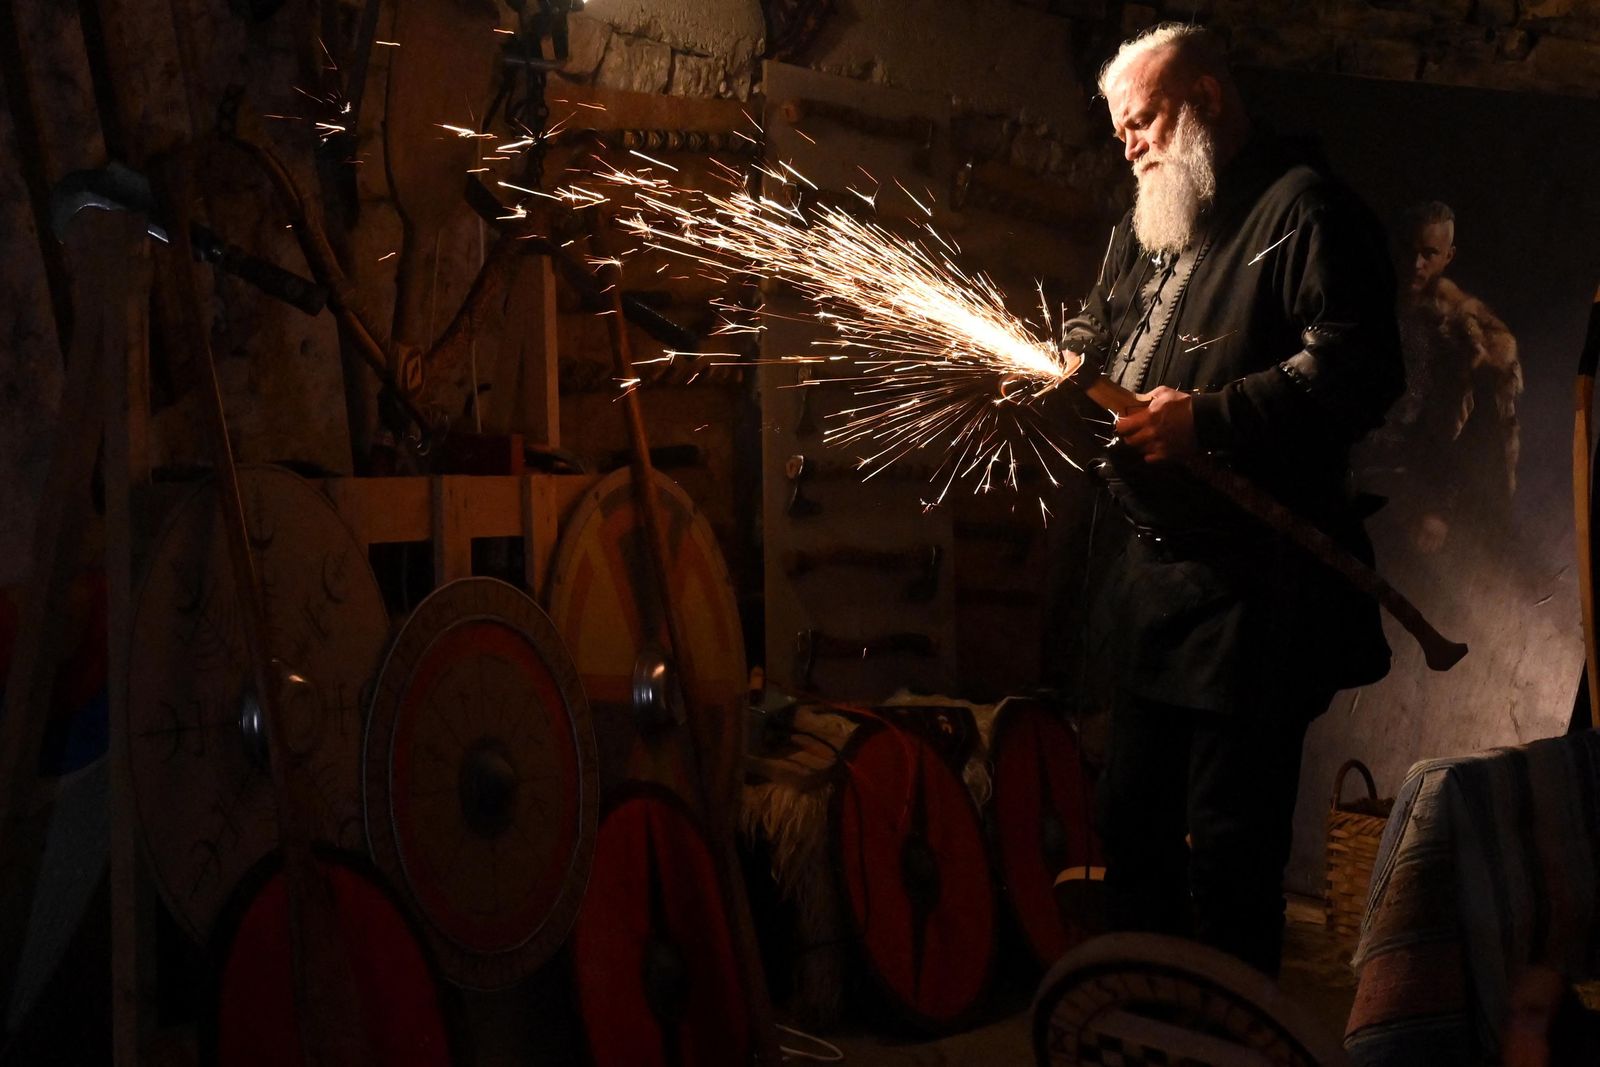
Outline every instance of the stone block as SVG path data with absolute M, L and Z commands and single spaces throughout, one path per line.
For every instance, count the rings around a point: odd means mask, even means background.
M 575 78 L 586 79 L 595 74 L 605 53 L 612 31 L 608 25 L 581 13 L 575 13 L 568 17 L 569 45 L 569 57 L 562 69 L 563 73 Z
M 660 93 L 667 88 L 673 61 L 672 49 L 667 45 L 650 39 L 618 33 L 613 35 L 596 74 L 596 82 L 607 87 L 647 93 Z
M 1419 75 L 1421 80 L 1435 83 L 1474 86 L 1491 86 L 1497 83 L 1498 67 L 1504 66 L 1498 59 L 1498 42 L 1492 39 L 1487 40 L 1475 37 L 1468 40 L 1455 39 L 1448 35 L 1428 40 L 1424 46 L 1424 56 Z
M 1059 166 L 1064 155 L 1063 147 L 1059 139 L 1054 137 L 1046 130 L 1033 128 L 1021 130 L 1011 144 L 1010 161 L 1013 166 L 1037 174 L 1047 173 Z
M 1533 34 L 1539 37 L 1562 37 L 1594 42 L 1600 40 L 1600 16 L 1574 16 L 1550 19 L 1532 19 L 1525 21 L 1522 25 Z
M 1414 80 L 1417 76 L 1421 61 L 1421 49 L 1414 42 L 1376 38 L 1362 38 L 1343 42 L 1338 48 L 1338 68 L 1341 73 L 1398 80 Z
M 1527 0 L 1522 6 L 1523 18 L 1536 19 L 1593 18 L 1600 15 L 1600 0 Z
M 1428 17 L 1436 21 L 1445 23 L 1465 21 L 1472 12 L 1474 0 L 1403 0 L 1393 6 Z
M 1497 52 L 1501 59 L 1517 61 L 1525 59 L 1531 51 L 1533 44 L 1533 36 L 1527 31 L 1519 27 L 1514 27 L 1503 32 L 1498 39 Z
M 1494 28 L 1508 26 L 1515 22 L 1517 17 L 1517 7 L 1516 0 L 1480 0 L 1473 17 L 1478 24 Z
M 1334 35 L 1315 24 L 1291 24 L 1287 25 L 1242 25 L 1236 28 L 1233 37 L 1232 55 L 1235 62 L 1246 65 L 1252 64 L 1271 68 L 1331 71 L 1337 67 L 1337 43 Z
M 726 94 L 729 88 L 726 68 L 720 59 L 684 53 L 675 54 L 667 91 L 673 95 L 695 97 L 713 97 Z
M 1600 43 L 1555 37 L 1544 37 L 1534 46 L 1526 62 L 1530 73 L 1540 87 L 1549 91 L 1591 94 L 1600 89 Z
M 951 139 L 955 153 L 962 159 L 972 158 L 983 160 L 1002 158 L 1008 154 L 1010 141 L 1014 131 L 1012 122 L 1002 115 L 968 113 L 954 116 L 951 123 Z
M 677 51 L 722 58 L 730 69 L 737 69 L 755 60 L 764 49 L 765 23 L 758 0 L 699 0 L 664 3 L 659 0 L 588 0 L 584 8 L 587 15 L 608 24 L 623 34 L 639 36 L 663 43 Z
M 1417 10 L 1377 7 L 1362 0 L 1331 0 L 1322 17 L 1322 26 L 1368 40 L 1411 36 L 1431 29 L 1435 23 L 1427 13 Z

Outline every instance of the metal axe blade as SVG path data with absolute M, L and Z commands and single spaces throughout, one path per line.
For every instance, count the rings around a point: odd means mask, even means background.
M 84 209 L 125 211 L 146 217 L 146 233 L 164 243 L 170 243 L 165 229 L 149 219 L 155 210 L 155 201 L 149 182 L 144 176 L 122 164 L 113 161 L 100 169 L 74 171 L 64 176 L 52 190 L 50 209 L 52 229 L 58 240 L 63 240 L 73 218 Z

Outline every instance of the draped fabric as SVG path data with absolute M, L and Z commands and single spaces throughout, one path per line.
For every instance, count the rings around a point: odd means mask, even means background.
M 1545 963 L 1576 979 L 1600 973 L 1600 732 L 1588 732 L 1464 757 L 1426 761 L 1413 766 L 1400 790 L 1381 843 L 1354 963 L 1361 976 L 1344 1043 L 1357 1067 L 1428 1063 L 1475 1064 L 1497 1059 L 1512 984 L 1523 966 Z

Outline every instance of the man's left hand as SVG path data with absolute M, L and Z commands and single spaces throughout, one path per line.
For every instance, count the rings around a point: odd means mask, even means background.
M 1162 386 L 1139 398 L 1147 403 L 1121 416 L 1115 422 L 1115 431 L 1121 441 L 1141 454 L 1146 462 L 1163 462 L 1191 455 L 1198 451 L 1191 394 Z

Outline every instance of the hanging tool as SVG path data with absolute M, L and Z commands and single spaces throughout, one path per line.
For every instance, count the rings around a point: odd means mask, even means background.
M 888 656 L 907 656 L 932 659 L 939 654 L 938 641 L 930 635 L 917 632 L 894 632 L 858 640 L 840 637 L 815 629 L 805 629 L 796 634 L 794 676 L 802 689 L 813 689 L 812 674 L 818 660 L 860 660 Z
M 218 377 L 201 311 L 192 259 L 167 244 L 161 267 L 171 272 L 176 284 L 167 290 L 171 302 L 157 310 L 190 349 L 199 375 L 205 435 L 212 452 L 235 594 L 274 795 L 287 895 L 294 992 L 302 1045 L 307 1065 L 371 1064 L 375 1059 L 363 1028 L 349 1025 L 361 1012 L 354 976 L 338 935 L 331 887 L 313 859 L 297 758 L 290 742 L 295 726 L 283 718 L 286 690 L 307 684 L 291 666 L 271 658 L 258 574 L 243 507 Z M 192 154 L 180 153 L 167 161 L 159 200 L 177 232 L 188 232 L 192 199 Z
M 916 575 L 903 591 L 903 599 L 914 602 L 927 602 L 936 595 L 943 552 L 942 546 L 934 543 L 901 549 L 870 549 L 857 546 L 837 546 L 807 551 L 792 550 L 785 555 L 785 572 L 792 578 L 797 578 L 824 567 L 851 567 L 880 572 L 911 570 Z
M 474 140 L 444 129 L 442 124 L 465 126 L 489 89 L 489 74 L 495 64 L 497 7 L 486 0 L 398 0 L 392 31 L 401 44 L 390 62 L 384 124 L 384 159 L 394 200 L 405 228 L 397 280 L 393 340 L 425 351 L 434 340 L 438 243 L 442 232 L 461 207 L 464 173 L 476 164 Z
M 146 233 L 164 244 L 171 242 L 167 228 L 155 220 L 155 200 L 145 176 L 114 160 L 100 169 L 69 172 L 56 186 L 51 198 L 51 225 L 57 235 L 64 234 L 72 218 L 83 209 L 120 210 L 144 216 Z M 315 317 L 328 301 L 328 287 L 304 278 L 233 246 L 203 225 L 193 223 L 189 234 L 195 257 L 245 281 L 263 292 Z

